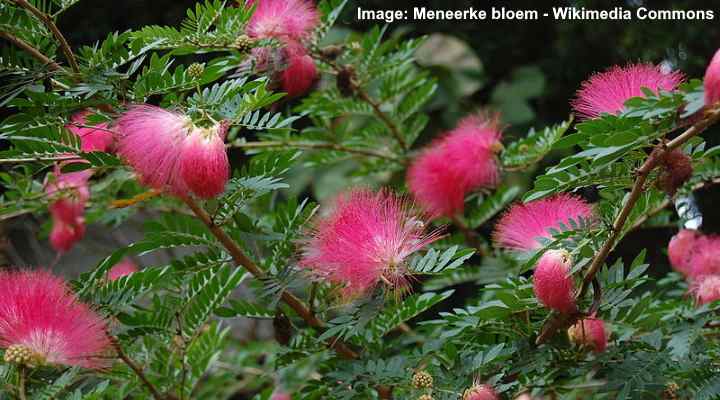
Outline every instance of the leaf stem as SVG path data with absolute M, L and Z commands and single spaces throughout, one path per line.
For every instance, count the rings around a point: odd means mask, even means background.
M 120 359 L 134 372 L 156 400 L 164 400 L 164 397 L 152 383 L 148 379 L 141 368 L 125 353 L 117 338 L 113 336 L 109 336 L 111 343 L 117 354 Z
M 205 225 L 216 238 L 227 250 L 233 259 L 236 265 L 244 268 L 254 276 L 259 279 L 265 277 L 264 271 L 257 266 L 254 262 L 247 257 L 243 251 L 227 233 L 219 226 L 215 224 L 205 210 L 198 205 L 191 197 L 183 197 L 182 200 Z M 315 316 L 303 302 L 298 297 L 287 291 L 283 291 L 280 298 L 289 306 L 310 326 L 319 329 L 325 328 L 325 323 Z M 349 359 L 354 359 L 359 357 L 357 353 L 351 349 L 343 342 L 336 338 L 331 338 L 329 341 L 330 345 L 341 355 Z
M 401 160 L 394 156 L 371 150 L 352 148 L 334 143 L 322 142 L 324 143 L 314 142 L 277 141 L 262 141 L 258 142 L 250 142 L 240 143 L 236 142 L 229 145 L 230 147 L 247 148 L 261 148 L 284 147 L 289 147 L 303 149 L 325 149 L 332 150 L 354 154 L 379 158 L 396 162 L 402 162 Z
M 58 28 L 51 17 L 38 9 L 26 0 L 13 0 L 17 6 L 25 9 L 42 21 L 45 26 L 49 29 L 58 42 L 73 72 L 79 72 L 79 67 L 75 57 L 67 41 Z
M 0 36 L 28 53 L 34 58 L 43 64 L 47 66 L 50 70 L 55 71 L 62 69 L 62 67 L 58 64 L 43 54 L 37 49 L 28 43 L 16 36 L 15 36 L 8 32 L 0 31 Z
M 18 386 L 18 394 L 19 400 L 27 400 L 26 389 L 27 371 L 27 367 L 22 364 L 18 366 L 19 379 Z

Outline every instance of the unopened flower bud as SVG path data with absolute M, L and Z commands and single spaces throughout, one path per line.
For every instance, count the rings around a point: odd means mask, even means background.
M 603 352 L 607 345 L 607 333 L 604 321 L 596 318 L 587 318 L 579 321 L 574 325 L 568 329 L 568 334 L 570 341 L 576 345 L 589 348 L 590 349 L 597 353 Z
M 188 67 L 187 72 L 188 76 L 193 79 L 198 79 L 203 76 L 205 66 L 201 63 L 193 63 Z
M 428 372 L 424 371 L 417 371 L 412 378 L 412 385 L 416 388 L 420 389 L 427 388 L 431 388 L 433 385 L 433 378 Z
M 244 53 L 250 51 L 255 45 L 255 40 L 244 34 L 237 37 L 234 43 L 234 47 L 239 51 Z
M 36 353 L 31 349 L 26 346 L 18 344 L 10 345 L 6 350 L 4 354 L 4 361 L 7 363 L 15 364 L 33 368 L 44 363 L 42 355 Z

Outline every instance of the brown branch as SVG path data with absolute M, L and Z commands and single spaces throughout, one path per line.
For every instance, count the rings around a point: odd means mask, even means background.
M 215 237 L 227 250 L 233 259 L 236 265 L 244 268 L 257 278 L 261 278 L 265 277 L 265 273 L 251 260 L 246 256 L 242 250 L 228 234 L 219 226 L 215 224 L 205 210 L 198 205 L 194 200 L 188 197 L 183 197 L 183 201 L 206 226 Z M 283 291 L 280 298 L 289 306 L 310 326 L 319 329 L 324 329 L 325 325 L 324 322 L 317 318 L 299 298 L 287 291 Z M 358 358 L 358 354 L 347 346 L 345 343 L 335 338 L 331 338 L 328 343 L 332 347 L 341 355 L 347 358 L 352 359 Z
M 372 157 L 380 158 L 396 162 L 403 162 L 394 156 L 370 150 L 352 148 L 333 143 L 317 143 L 305 142 L 283 141 L 262 141 L 260 142 L 233 143 L 228 145 L 228 147 L 249 148 L 263 148 L 284 147 L 288 147 L 304 149 L 325 149 Z
M 355 86 L 354 89 L 360 99 L 364 101 L 369 104 L 378 118 L 388 127 L 396 141 L 397 141 L 403 150 L 403 151 L 407 151 L 408 147 L 397 126 L 380 108 L 380 104 L 375 101 L 359 86 Z
M 21 39 L 9 33 L 4 31 L 0 31 L 0 36 L 28 53 L 34 58 L 39 61 L 44 65 L 48 66 L 49 69 L 55 71 L 63 68 L 58 64 L 43 54 L 33 46 Z
M 79 72 L 79 67 L 68 42 L 57 27 L 52 18 L 35 7 L 26 0 L 13 0 L 16 5 L 25 9 L 42 21 L 44 25 L 48 28 L 59 43 L 60 47 L 66 58 L 73 72 Z
M 145 375 L 143 371 L 124 351 L 117 338 L 113 336 L 109 336 L 112 345 L 116 352 L 118 357 L 134 372 L 156 400 L 164 400 L 165 398 L 158 390 L 148 379 Z
M 708 111 L 703 119 L 696 123 L 674 139 L 666 143 L 656 146 L 642 165 L 636 170 L 634 183 L 627 201 L 616 218 L 612 226 L 610 235 L 593 260 L 583 279 L 582 285 L 575 298 L 580 299 L 584 296 L 599 270 L 604 263 L 617 242 L 623 233 L 623 229 L 635 205 L 640 198 L 645 189 L 645 184 L 651 171 L 658 166 L 663 155 L 678 148 L 716 122 L 720 121 L 720 105 Z M 563 314 L 555 318 L 551 318 L 543 328 L 535 343 L 540 344 L 550 339 L 556 331 L 567 326 L 572 321 L 577 319 L 577 315 L 567 315 Z

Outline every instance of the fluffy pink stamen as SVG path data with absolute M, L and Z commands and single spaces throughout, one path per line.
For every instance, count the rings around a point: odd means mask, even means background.
M 596 73 L 583 83 L 580 90 L 578 90 L 576 99 L 572 103 L 573 109 L 581 118 L 588 119 L 599 117 L 602 113 L 617 114 L 622 110 L 626 101 L 633 97 L 644 97 L 641 87 L 647 88 L 658 94 L 660 90 L 671 91 L 677 88 L 684 79 L 684 75 L 677 71 L 667 73 L 663 71 L 661 67 L 650 64 L 629 64 L 625 66 L 615 66 L 602 73 Z
M 248 6 L 255 4 L 256 8 L 247 26 L 247 32 L 249 36 L 262 39 L 272 38 L 284 41 L 298 41 L 307 38 L 320 21 L 319 14 L 310 0 L 248 0 Z
M 495 118 L 479 115 L 472 115 L 461 120 L 457 127 L 446 135 L 433 143 L 413 162 L 408 171 L 407 184 L 416 201 L 434 216 L 453 216 L 463 211 L 465 196 L 475 190 L 496 186 L 499 179 L 498 165 L 495 154 L 501 149 L 501 132 Z
M 110 363 L 111 344 L 106 332 L 106 324 L 103 318 L 77 299 L 71 292 L 63 280 L 45 271 L 28 271 L 10 272 L 0 272 L 0 320 L 0 347 L 5 348 L 15 345 L 25 346 L 38 355 L 47 363 L 96 369 L 108 367 Z
M 708 107 L 720 101 L 720 50 L 717 50 L 707 68 L 704 78 L 705 103 Z
M 338 196 L 325 216 L 319 217 L 314 221 L 314 230 L 304 245 L 300 266 L 309 269 L 315 274 L 341 286 L 346 298 L 364 294 L 380 282 L 385 281 L 395 287 L 401 286 L 407 273 L 404 265 L 408 257 L 439 238 L 439 232 L 425 233 L 426 222 L 422 215 L 415 212 L 406 200 L 386 191 L 374 192 L 363 189 L 356 189 Z
M 462 400 L 499 400 L 499 396 L 492 386 L 485 384 L 477 384 L 472 387 L 468 389 L 466 389 L 463 395 Z
M 496 226 L 493 236 L 495 243 L 499 246 L 518 251 L 525 251 L 539 248 L 543 245 L 536 239 L 542 237 L 552 239 L 551 228 L 562 232 L 561 224 L 568 228 L 570 219 L 579 222 L 580 218 L 591 221 L 595 218 L 592 206 L 578 197 L 566 194 L 560 194 L 552 197 L 538 200 L 523 204 L 519 203 L 512 206 L 502 217 Z
M 55 250 L 61 253 L 69 251 L 77 242 L 83 238 L 85 231 L 85 207 L 90 195 L 88 180 L 92 174 L 92 170 L 65 173 L 61 172 L 62 165 L 56 165 L 54 175 L 50 178 L 45 190 L 50 200 L 49 210 L 53 221 L 53 225 L 50 235 L 50 243 Z
M 698 304 L 706 304 L 720 299 L 720 276 L 716 275 L 702 277 L 698 282 L 693 285 L 691 290 Z
M 693 265 L 692 264 L 693 259 L 697 253 L 699 242 L 703 240 L 701 235 L 697 230 L 683 229 L 674 236 L 670 241 L 668 247 L 668 257 L 673 268 L 684 275 L 688 276 L 692 274 Z
M 302 96 L 310 90 L 318 79 L 318 71 L 312 58 L 302 49 L 292 45 L 293 49 L 288 50 L 288 63 L 286 68 L 282 71 L 280 79 L 282 88 L 288 95 L 291 98 Z
M 117 120 L 118 144 L 118 154 L 135 169 L 142 183 L 158 190 L 166 190 L 178 196 L 186 196 L 190 191 L 203 198 L 209 198 L 221 193 L 229 176 L 229 164 L 223 142 L 227 126 L 222 123 L 212 128 L 200 128 L 195 126 L 189 117 L 153 106 L 141 105 L 132 107 Z
M 570 255 L 565 250 L 549 250 L 539 260 L 534 273 L 534 282 L 533 286 L 534 292 L 539 301 L 546 307 L 567 314 L 577 311 L 574 295 L 574 280 L 570 273 L 572 268 Z

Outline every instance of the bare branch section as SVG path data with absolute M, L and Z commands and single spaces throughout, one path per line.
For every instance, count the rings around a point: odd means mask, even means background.
M 33 46 L 21 39 L 9 33 L 4 31 L 0 31 L 0 37 L 12 43 L 16 46 L 20 48 L 28 53 L 34 58 L 50 69 L 54 71 L 62 69 L 62 67 L 58 64 L 43 54 Z
M 51 32 L 59 44 L 61 49 L 73 72 L 79 72 L 79 66 L 69 44 L 56 25 L 51 16 L 42 12 L 26 0 L 11 0 L 18 6 L 28 11 L 43 22 L 43 23 Z
M 379 158 L 396 162 L 403 162 L 399 159 L 391 155 L 371 150 L 353 148 L 333 143 L 302 142 L 290 141 L 257 141 L 255 142 L 235 143 L 229 144 L 229 147 L 235 147 L 252 149 L 253 148 L 276 148 L 284 147 L 302 149 L 324 149 L 331 150 L 364 156 Z
M 645 185 L 649 175 L 659 164 L 665 153 L 670 152 L 678 148 L 710 126 L 720 121 L 720 107 L 715 107 L 706 113 L 703 119 L 696 123 L 674 139 L 666 143 L 656 146 L 646 160 L 635 172 L 635 180 L 628 198 L 613 224 L 610 235 L 593 260 L 584 277 L 576 298 L 580 299 L 584 296 L 599 270 L 604 263 L 622 234 L 623 229 L 633 209 L 645 189 Z M 560 329 L 566 328 L 581 316 L 562 314 L 552 318 L 546 323 L 536 341 L 538 344 L 546 342 Z
M 243 251 L 227 233 L 219 226 L 213 223 L 209 215 L 192 199 L 184 196 L 183 201 L 207 227 L 220 243 L 228 250 L 236 265 L 241 266 L 257 278 L 263 278 L 265 275 L 264 271 L 245 255 Z M 315 316 L 303 302 L 298 297 L 287 291 L 283 291 L 280 298 L 297 313 L 306 323 L 312 327 L 320 329 L 324 329 L 325 323 Z M 327 344 L 333 348 L 342 356 L 349 359 L 353 359 L 358 358 L 358 354 L 337 338 L 331 338 Z

